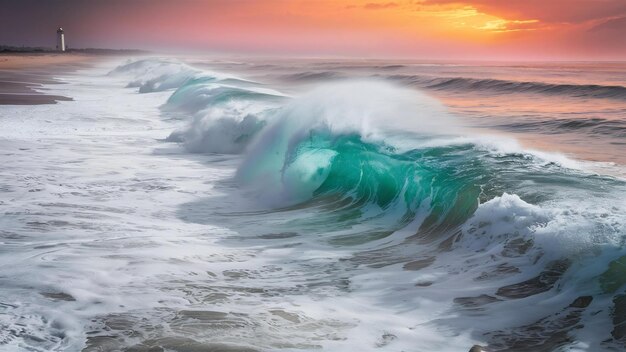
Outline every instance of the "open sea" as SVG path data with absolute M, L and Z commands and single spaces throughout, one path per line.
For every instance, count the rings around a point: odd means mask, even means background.
M 0 105 L 0 351 L 233 351 L 467 351 L 475 344 L 487 351 L 623 351 L 626 347 L 626 63 L 539 63 L 429 62 L 337 59 L 264 59 L 189 56 L 115 59 L 57 75 L 37 90 L 74 99 L 49 105 Z

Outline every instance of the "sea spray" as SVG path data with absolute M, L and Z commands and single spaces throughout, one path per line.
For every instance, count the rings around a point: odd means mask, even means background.
M 237 177 L 240 182 L 263 189 L 266 196 L 275 200 L 281 199 L 287 202 L 297 202 L 309 198 L 322 184 L 328 176 L 335 158 L 341 159 L 340 164 L 344 164 L 353 157 L 353 166 L 345 166 L 346 171 L 356 171 L 356 179 L 346 180 L 354 183 L 353 187 L 358 185 L 363 166 L 382 175 L 391 170 L 385 170 L 385 160 L 375 160 L 375 154 L 384 159 L 384 153 L 393 154 L 394 146 L 385 143 L 383 132 L 412 130 L 424 134 L 442 133 L 444 121 L 450 121 L 437 103 L 414 92 L 376 81 L 350 81 L 325 85 L 289 103 L 278 111 L 277 115 L 251 145 L 242 166 L 238 170 Z M 382 190 L 378 194 L 379 200 L 395 197 L 405 182 L 399 179 L 398 190 Z M 358 160 L 360 154 L 365 154 L 362 160 Z M 334 177 L 349 177 L 339 174 Z
M 222 196 L 188 204 L 180 214 L 187 221 L 225 226 L 237 234 L 229 243 L 259 249 L 258 258 L 272 258 L 275 270 L 228 273 L 227 277 L 252 286 L 262 281 L 263 289 L 253 304 L 275 296 L 281 301 L 297 302 L 295 314 L 281 304 L 280 314 L 295 322 L 338 313 L 347 320 L 336 325 L 352 332 L 321 345 L 350 351 L 354 345 L 406 350 L 410 348 L 443 349 L 462 343 L 479 342 L 497 350 L 616 349 L 623 344 L 624 280 L 619 278 L 623 270 L 626 186 L 622 180 L 586 172 L 583 163 L 558 154 L 532 151 L 507 138 L 471 134 L 456 128 L 440 105 L 418 93 L 379 82 L 364 81 L 321 84 L 311 94 L 277 98 L 254 94 L 241 84 L 229 97 L 230 89 L 217 81 L 188 79 L 170 99 L 163 110 L 164 117 L 177 110 L 193 122 L 184 131 L 198 136 L 177 139 L 193 151 L 213 153 L 228 142 L 246 133 L 245 143 L 224 152 L 244 154 L 234 180 L 228 179 Z M 271 291 L 268 285 L 279 285 L 283 278 L 290 289 Z M 205 148 L 195 148 L 187 141 L 204 139 Z M 253 318 L 264 324 L 261 313 Z M 241 308 L 238 300 L 230 309 Z

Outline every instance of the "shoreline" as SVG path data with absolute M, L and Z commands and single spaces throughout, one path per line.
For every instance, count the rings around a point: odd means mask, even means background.
M 56 66 L 80 63 L 83 63 L 97 59 L 98 55 L 93 55 L 78 53 L 25 53 L 18 53 L 13 52 L 9 53 L 0 53 L 0 70 L 8 70 L 29 68 L 46 67 L 50 65 Z
M 54 74 L 69 72 L 89 66 L 100 57 L 93 55 L 70 53 L 0 53 L 0 105 L 28 105 L 55 104 L 59 101 L 72 101 L 71 97 L 47 94 L 38 90 L 45 84 L 62 83 L 54 79 Z

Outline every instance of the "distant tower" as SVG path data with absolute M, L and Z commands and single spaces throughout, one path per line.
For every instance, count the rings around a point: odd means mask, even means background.
M 58 51 L 65 51 L 65 47 L 64 32 L 62 28 L 60 26 L 57 30 L 57 45 L 56 47 Z

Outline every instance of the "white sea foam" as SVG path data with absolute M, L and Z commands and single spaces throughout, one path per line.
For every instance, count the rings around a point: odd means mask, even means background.
M 76 100 L 48 106 L 10 107 L 0 109 L 0 161 L 6 166 L 0 174 L 1 243 L 0 347 L 12 350 L 79 350 L 85 346 L 113 350 L 157 340 L 168 348 L 205 348 L 213 342 L 270 350 L 395 351 L 410 350 L 457 351 L 499 340 L 489 333 L 500 331 L 502 336 L 520 336 L 527 324 L 558 322 L 574 299 L 587 294 L 594 297 L 589 309 L 581 313 L 580 328 L 564 327 L 576 342 L 572 348 L 595 351 L 609 348 L 601 342 L 611 338 L 613 294 L 602 291 L 598 278 L 621 256 L 625 230 L 624 184 L 617 180 L 574 171 L 546 156 L 488 142 L 481 145 L 481 137 L 449 137 L 448 118 L 439 104 L 421 94 L 374 81 L 325 84 L 310 94 L 290 100 L 273 91 L 216 83 L 263 95 L 215 102 L 210 81 L 173 106 L 182 115 L 175 119 L 161 105 L 190 79 L 210 77 L 207 73 L 169 61 L 135 64 L 131 79 L 124 74 L 105 76 L 111 66 L 66 76 L 66 84 L 48 86 L 52 93 L 72 96 Z M 274 168 L 282 170 L 290 145 L 308 137 L 312 129 L 333 135 L 357 133 L 368 142 L 390 144 L 400 153 L 435 145 L 448 147 L 469 144 L 469 151 L 486 157 L 467 160 L 468 166 L 497 164 L 478 179 L 489 197 L 459 227 L 438 227 L 451 238 L 430 238 L 422 229 L 440 209 L 430 203 L 437 197 L 435 190 L 421 201 L 408 225 L 386 236 L 379 235 L 406 212 L 369 206 L 331 211 L 318 204 L 275 212 L 246 198 L 232 181 L 242 157 L 209 153 L 245 153 L 243 171 L 256 163 L 265 170 L 252 181 L 266 186 Z M 312 151 L 307 160 L 316 162 L 287 169 L 281 182 L 299 198 L 310 196 L 318 180 L 302 188 L 302 179 L 325 178 L 316 171 L 334 158 L 332 152 Z M 566 260 L 569 268 L 546 290 L 526 297 L 508 298 L 499 289 L 538 277 L 552 261 Z M 436 176 L 450 180 L 465 169 L 448 168 Z M 280 164 L 265 163 L 260 157 L 277 151 Z M 496 299 L 481 305 L 463 305 L 469 298 Z M 144 95 L 123 87 L 130 81 L 143 88 Z M 257 139 L 250 145 L 235 142 L 257 133 Z M 169 139 L 180 141 L 185 148 L 161 141 L 174 132 Z M 408 263 L 421 260 L 422 268 L 413 270 Z M 390 223 L 383 212 L 398 212 Z M 373 233 L 372 240 L 358 240 Z

